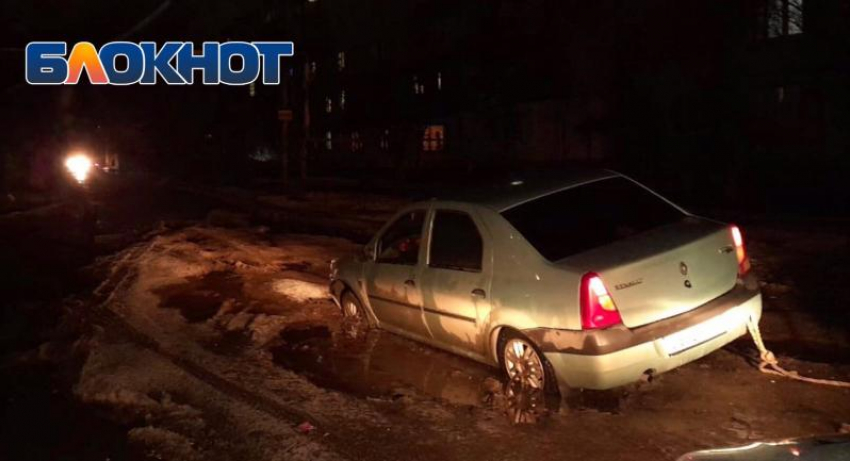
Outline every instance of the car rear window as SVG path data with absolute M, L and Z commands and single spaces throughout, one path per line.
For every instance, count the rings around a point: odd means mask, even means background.
M 593 182 L 535 199 L 504 211 L 502 215 L 548 260 L 554 261 L 683 219 L 685 215 L 662 199 L 626 178 L 614 177 Z

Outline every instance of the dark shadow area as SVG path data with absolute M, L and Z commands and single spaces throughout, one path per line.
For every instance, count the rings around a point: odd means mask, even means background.
M 109 459 L 119 461 L 146 461 L 152 459 L 128 445 L 127 430 L 131 427 L 125 427 L 97 414 L 67 394 L 69 390 L 52 374 L 56 372 L 48 365 L 35 366 L 34 365 L 4 367 L 0 384 L 0 393 L 3 397 L 2 416 L 0 423 L 0 457 L 10 460 L 27 461 L 57 460 L 84 461 Z

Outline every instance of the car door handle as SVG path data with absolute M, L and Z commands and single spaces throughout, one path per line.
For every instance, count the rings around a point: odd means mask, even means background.
M 476 297 L 485 298 L 486 298 L 486 293 L 483 289 L 477 288 L 471 291 L 472 296 Z
M 408 279 L 404 281 L 404 284 L 411 287 L 415 287 L 415 281 L 411 279 Z

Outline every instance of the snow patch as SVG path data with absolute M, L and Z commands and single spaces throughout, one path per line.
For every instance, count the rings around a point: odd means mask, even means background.
M 277 293 L 299 302 L 305 302 L 320 299 L 329 299 L 328 288 L 320 284 L 293 279 L 280 279 L 272 283 L 273 290 Z
M 281 316 L 272 316 L 264 314 L 258 314 L 250 324 L 250 328 L 252 332 L 252 341 L 260 345 L 265 345 L 278 336 L 288 323 L 288 319 Z
M 253 319 L 255 315 L 251 313 L 242 311 L 233 316 L 228 320 L 227 319 L 225 326 L 226 330 L 231 331 L 240 331 L 245 330 Z

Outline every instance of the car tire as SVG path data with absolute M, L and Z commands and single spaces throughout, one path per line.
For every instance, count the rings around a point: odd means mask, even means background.
M 363 307 L 359 300 L 350 290 L 345 290 L 340 299 L 340 307 L 341 307 L 343 316 L 347 318 L 356 317 L 363 318 Z
M 497 349 L 500 366 L 508 380 L 523 380 L 525 384 L 534 387 L 541 385 L 543 391 L 547 394 L 559 394 L 559 388 L 553 367 L 535 344 L 525 336 L 513 329 L 503 329 L 497 342 Z M 516 361 L 516 354 L 513 349 L 520 344 L 528 360 L 520 365 L 520 373 L 515 366 L 512 372 L 509 362 Z M 532 374 L 543 373 L 539 379 L 532 379 Z M 522 373 L 533 369 L 533 373 Z M 511 347 L 513 351 L 507 351 L 507 347 Z M 505 356 L 512 355 L 514 360 Z M 534 370 L 536 367 L 540 371 Z
M 340 306 L 342 310 L 343 317 L 347 319 L 355 320 L 358 322 L 364 322 L 370 326 L 374 326 L 371 318 L 365 310 L 362 304 L 356 295 L 350 290 L 346 289 L 340 299 Z

